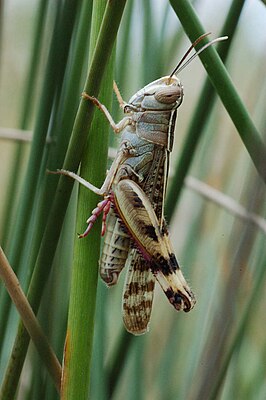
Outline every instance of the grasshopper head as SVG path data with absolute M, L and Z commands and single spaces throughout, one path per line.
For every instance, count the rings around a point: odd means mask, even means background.
M 151 110 L 158 111 L 174 110 L 179 107 L 182 102 L 183 96 L 183 88 L 179 80 L 175 75 L 182 71 L 193 59 L 208 47 L 219 41 L 226 40 L 227 36 L 217 38 L 212 40 L 197 51 L 188 59 L 187 58 L 190 53 L 195 47 L 200 42 L 210 34 L 206 33 L 196 39 L 192 44 L 170 75 L 166 77 L 163 77 L 150 83 L 133 95 L 129 101 L 129 103 L 125 105 L 124 110 L 126 112 Z
M 160 111 L 165 110 L 172 110 L 179 107 L 182 102 L 183 96 L 183 88 L 178 78 L 174 75 L 171 77 L 167 76 L 156 80 L 147 85 L 130 98 L 128 105 L 138 109 L 139 111 L 148 110 Z

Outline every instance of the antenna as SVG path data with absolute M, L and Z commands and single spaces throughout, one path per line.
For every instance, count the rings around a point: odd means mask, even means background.
M 175 74 L 180 72 L 197 56 L 206 49 L 216 43 L 220 41 L 227 40 L 228 36 L 219 37 L 215 39 L 212 40 L 205 45 L 197 51 L 183 64 L 183 63 L 189 54 L 201 40 L 202 40 L 207 36 L 211 34 L 209 33 L 205 33 L 196 39 L 189 48 L 184 55 L 169 77 L 169 79 Z

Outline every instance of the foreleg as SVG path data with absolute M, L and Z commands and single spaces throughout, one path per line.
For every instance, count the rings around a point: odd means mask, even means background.
M 110 124 L 110 125 L 115 133 L 119 133 L 128 125 L 132 124 L 132 120 L 131 116 L 127 116 L 117 123 L 115 123 L 111 115 L 105 106 L 96 98 L 87 94 L 88 93 L 83 92 L 82 95 L 83 98 L 92 101 L 95 106 L 101 110 L 107 119 Z

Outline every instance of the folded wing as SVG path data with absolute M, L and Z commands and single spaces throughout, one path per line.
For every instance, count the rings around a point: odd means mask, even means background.
M 142 189 L 133 180 L 124 179 L 117 184 L 114 190 L 114 202 L 116 209 L 132 239 L 137 248 L 150 267 L 153 274 L 165 293 L 171 304 L 178 310 L 188 311 L 195 305 L 195 298 L 186 281 L 181 271 L 171 246 L 167 231 L 166 229 L 161 229 L 158 219 L 152 207 L 149 199 Z

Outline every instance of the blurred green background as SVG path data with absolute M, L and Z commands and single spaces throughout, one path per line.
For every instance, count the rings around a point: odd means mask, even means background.
M 251 221 L 242 219 L 227 210 L 226 205 L 217 205 L 186 185 L 171 186 L 172 178 L 180 167 L 180 159 L 190 158 L 185 173 L 204 182 L 233 199 L 249 212 L 265 218 L 265 187 L 237 131 L 218 97 L 206 95 L 206 72 L 197 57 L 179 76 L 184 88 L 185 98 L 179 110 L 168 187 L 173 197 L 166 202 L 166 217 L 170 224 L 171 239 L 184 273 L 197 297 L 196 307 L 188 314 L 175 312 L 160 289 L 156 288 L 150 331 L 145 336 L 133 337 L 125 332 L 121 316 L 121 300 L 124 272 L 116 288 L 108 290 L 101 281 L 98 286 L 90 386 L 90 399 L 168 400 L 177 399 L 266 399 L 265 274 L 266 269 L 265 220 L 261 220 L 262 228 Z M 44 174 L 47 164 L 51 170 L 62 167 L 67 144 L 87 72 L 91 7 L 88 1 L 87 18 L 82 41 L 78 34 L 85 2 L 76 1 L 66 14 L 67 2 L 12 0 L 0 2 L 0 159 L 1 164 L 0 185 L 0 243 L 17 273 L 23 288 L 27 289 L 49 210 L 44 211 L 43 192 L 47 193 L 50 178 Z M 157 2 L 128 0 L 118 34 L 115 60 L 114 77 L 126 101 L 144 85 L 171 72 L 191 43 L 167 0 Z M 244 104 L 265 142 L 266 66 L 266 8 L 263 0 L 223 1 L 198 0 L 194 2 L 196 12 L 206 31 L 218 38 L 225 22 L 233 29 L 226 67 Z M 44 291 L 38 316 L 61 361 L 66 329 L 72 264 L 77 190 L 73 190 L 48 283 L 43 285 Z M 34 347 L 30 346 L 21 376 L 17 399 L 58 399 L 53 385 Z M 1 330 L 0 377 L 4 377 L 17 329 L 18 317 L 1 286 L 0 299 Z M 39 164 L 29 184 L 26 172 L 30 156 L 32 132 L 40 118 L 47 118 L 36 159 Z M 192 126 L 195 113 L 203 104 L 206 108 L 201 117 L 201 128 L 193 136 L 197 146 L 184 147 Z M 31 183 L 35 187 L 22 225 L 17 225 L 22 193 L 29 190 Z M 59 37 L 54 53 L 58 60 L 48 76 L 47 68 L 55 35 Z M 116 121 L 123 117 L 115 98 L 111 109 Z M 227 17 L 232 7 L 238 7 L 239 17 Z M 115 147 L 118 140 L 110 133 L 110 146 Z M 77 37 L 82 45 L 77 51 Z

